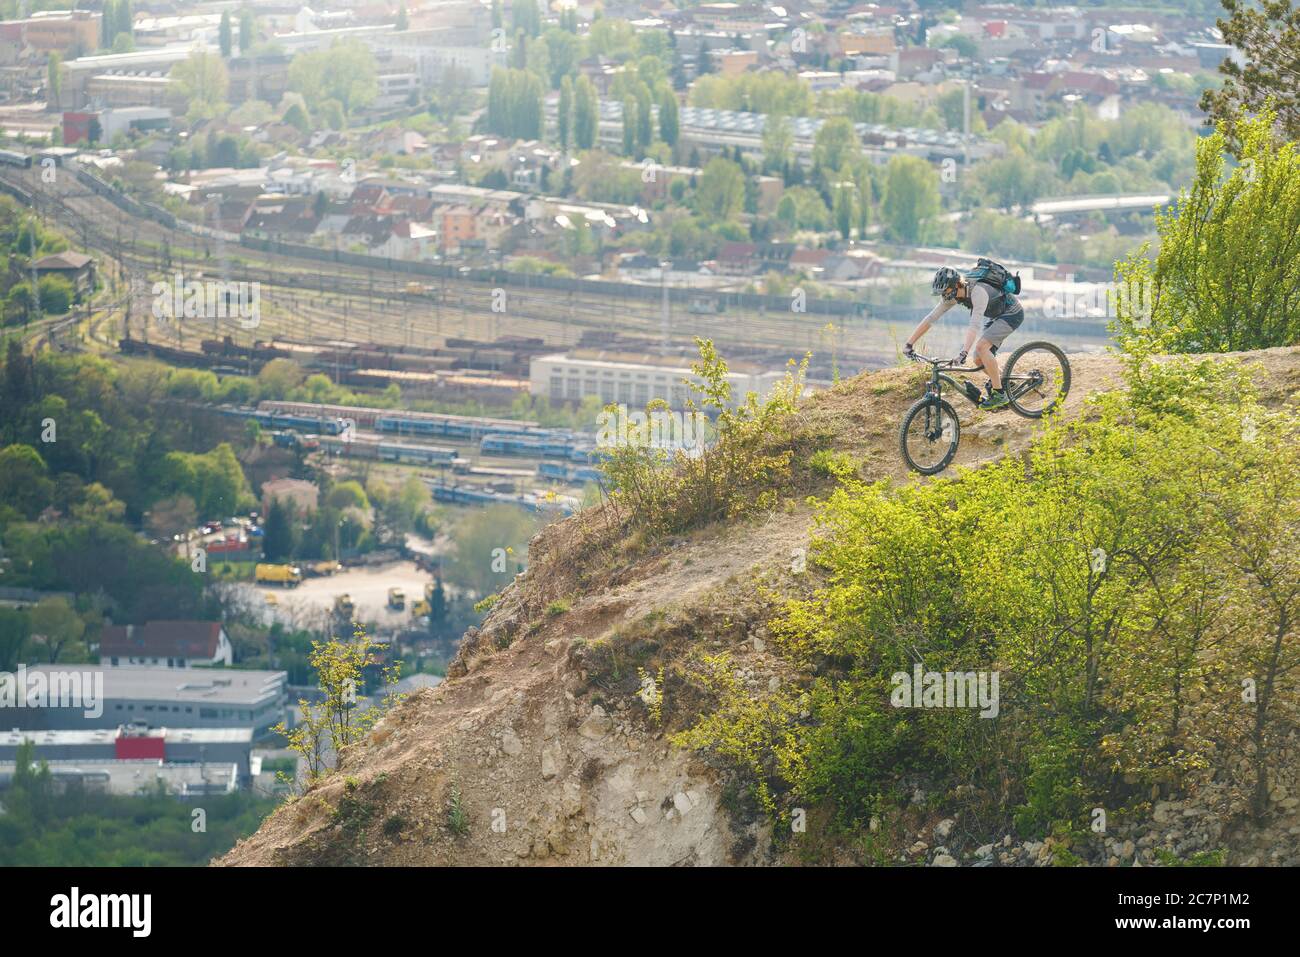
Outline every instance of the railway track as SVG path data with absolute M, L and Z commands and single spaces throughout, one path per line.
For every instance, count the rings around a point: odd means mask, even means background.
M 171 272 L 201 270 L 206 278 L 220 278 L 220 273 L 262 286 L 262 299 L 316 321 L 276 322 L 256 335 L 301 333 L 305 324 L 309 338 L 351 336 L 391 345 L 407 345 L 445 337 L 488 338 L 508 334 L 543 337 L 560 347 L 577 342 L 585 330 L 616 331 L 658 340 L 664 326 L 658 301 L 614 295 L 592 296 L 521 286 L 507 287 L 505 313 L 492 311 L 494 286 L 470 279 L 432 279 L 433 293 L 413 294 L 405 291 L 410 275 L 332 263 L 327 272 L 321 265 L 274 253 L 263 254 L 226 242 L 224 271 L 217 242 L 132 216 L 82 186 L 70 173 L 55 185 L 39 184 L 32 171 L 4 170 L 4 177 L 39 197 L 38 208 L 88 245 L 117 259 L 126 271 L 164 278 Z M 718 316 L 701 316 L 678 310 L 671 317 L 671 339 L 688 347 L 696 336 L 710 337 L 723 346 L 752 353 L 755 348 L 794 354 L 825 347 L 824 323 L 815 318 L 734 311 Z M 325 304 L 308 307 L 309 292 Z M 841 363 L 856 358 L 841 351 Z
M 30 191 L 40 191 L 37 206 L 85 243 L 116 259 L 124 273 L 151 282 L 181 273 L 186 278 L 227 279 L 260 284 L 262 323 L 252 331 L 232 323 L 197 321 L 187 329 L 159 324 L 148 311 L 132 310 L 132 334 L 137 337 L 159 336 L 171 343 L 195 337 L 231 336 L 239 343 L 279 336 L 311 341 L 352 338 L 396 347 L 426 344 L 450 337 L 490 340 L 502 335 L 539 337 L 560 348 L 577 343 L 585 331 L 614 332 L 659 341 L 664 327 L 659 301 L 618 295 L 574 294 L 524 285 L 507 287 L 504 313 L 493 312 L 494 286 L 477 280 L 447 278 L 428 281 L 430 293 L 407 293 L 409 274 L 300 260 L 278 253 L 262 253 L 132 216 L 87 189 L 69 173 L 54 186 L 39 185 L 37 171 L 3 170 L 3 177 Z M 845 319 L 828 332 L 825 317 L 733 309 L 724 314 L 703 316 L 676 308 L 670 316 L 671 343 L 690 349 L 696 336 L 714 339 L 725 355 L 775 361 L 834 350 L 844 375 L 878 364 L 907 331 L 898 325 L 870 317 Z

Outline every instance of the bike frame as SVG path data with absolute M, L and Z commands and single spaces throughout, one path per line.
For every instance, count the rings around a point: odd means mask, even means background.
M 931 374 L 926 389 L 926 394 L 938 398 L 942 396 L 941 383 L 946 382 L 959 394 L 973 405 L 979 404 L 967 394 L 961 382 L 947 373 L 973 373 L 983 371 L 981 367 L 963 367 L 952 365 L 952 360 L 945 360 L 923 356 L 917 352 L 916 358 L 931 365 Z
M 971 398 L 964 388 L 964 384 L 947 373 L 972 373 L 985 371 L 980 366 L 970 367 L 956 366 L 952 364 L 952 360 L 946 360 L 929 357 L 916 353 L 916 358 L 931 365 L 931 374 L 925 393 L 940 399 L 942 395 L 941 383 L 946 382 L 959 394 L 973 405 L 979 405 L 979 400 Z M 1003 387 L 1011 394 L 1009 380 L 1004 376 Z M 1018 399 L 1026 390 L 1019 390 L 1013 397 Z M 1024 382 L 1032 382 L 1032 377 L 1024 377 Z M 1015 375 L 1014 380 L 1021 380 L 1021 377 Z

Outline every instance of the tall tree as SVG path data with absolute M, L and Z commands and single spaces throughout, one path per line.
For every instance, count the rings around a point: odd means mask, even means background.
M 745 193 L 745 179 L 741 169 L 736 163 L 716 156 L 704 168 L 697 191 L 696 200 L 699 213 L 709 222 L 720 223 L 732 221 L 742 210 Z
M 1220 123 L 1214 134 L 1197 143 L 1196 177 L 1169 212 L 1157 212 L 1158 250 L 1153 263 L 1141 253 L 1117 266 L 1120 339 L 1153 339 L 1152 348 L 1165 352 L 1229 352 L 1300 344 L 1300 259 L 1294 250 L 1300 230 L 1300 148 L 1276 133 L 1276 116 L 1266 109 L 1254 118 Z M 1228 163 L 1229 128 L 1239 137 L 1239 163 Z
M 637 101 L 633 98 L 626 98 L 622 104 L 622 149 L 623 155 L 630 157 L 634 156 L 636 151 L 638 115 Z
M 598 103 L 594 86 L 588 77 L 584 75 L 579 77 L 575 90 L 574 123 L 574 140 L 576 148 L 582 150 L 592 149 L 597 141 L 598 131 Z
M 219 46 L 221 55 L 224 59 L 228 59 L 232 56 L 233 40 L 232 25 L 229 10 L 224 10 L 221 16 L 219 27 Z
M 541 31 L 541 16 L 537 0 L 513 0 L 512 5 L 512 28 L 516 31 L 522 31 L 529 37 L 537 37 Z
M 679 138 L 679 109 L 676 97 L 671 90 L 664 90 L 659 102 L 659 119 L 660 139 L 669 146 L 675 148 Z
M 272 499 L 264 523 L 263 548 L 264 557 L 271 562 L 278 562 L 290 557 L 293 550 L 293 542 L 291 516 L 287 507 L 278 499 Z
M 246 7 L 241 10 L 239 18 L 239 47 L 241 56 L 248 56 L 255 41 L 255 22 L 254 15 L 251 9 Z
M 117 34 L 126 33 L 133 38 L 133 12 L 131 0 L 119 0 L 117 7 L 117 22 L 115 27 L 114 38 Z
M 403 3 L 399 8 L 395 26 L 396 31 L 406 31 L 409 27 L 409 19 L 406 7 Z
M 886 172 L 882 212 L 885 223 L 893 237 L 905 243 L 915 243 L 922 240 L 925 223 L 940 212 L 940 201 L 935 170 L 922 158 L 910 156 L 896 156 L 889 161 Z
M 637 147 L 643 152 L 653 140 L 653 123 L 652 100 L 650 90 L 646 83 L 641 82 L 636 85 L 635 94 L 637 109 L 637 122 L 636 133 Z
M 61 54 L 52 51 L 49 55 L 47 70 L 47 81 L 48 97 L 56 110 L 60 105 L 63 79 L 62 68 L 63 61 Z
M 573 88 L 571 79 L 566 76 L 561 83 L 557 111 L 557 132 L 560 145 L 562 149 L 568 151 L 571 135 L 573 100 Z
M 195 119 L 206 119 L 219 115 L 225 111 L 225 102 L 229 81 L 227 71 L 220 57 L 201 51 L 196 51 L 172 68 L 170 76 L 188 102 L 187 113 Z
M 1218 69 L 1225 80 L 1220 88 L 1203 92 L 1201 104 L 1211 122 L 1232 124 L 1240 115 L 1258 113 L 1271 101 L 1279 127 L 1288 140 L 1300 140 L 1300 17 L 1300 10 L 1294 7 L 1292 0 L 1220 0 L 1228 16 L 1216 21 L 1225 41 L 1241 52 L 1244 66 L 1232 58 L 1225 58 Z
M 782 114 L 768 114 L 764 119 L 764 126 L 762 134 L 763 166 L 765 171 L 772 172 L 784 169 L 791 158 L 793 143 L 793 136 L 789 120 Z
M 116 28 L 118 21 L 117 8 L 118 0 L 106 0 L 102 9 L 100 31 L 100 46 L 104 49 L 111 48 L 116 32 Z

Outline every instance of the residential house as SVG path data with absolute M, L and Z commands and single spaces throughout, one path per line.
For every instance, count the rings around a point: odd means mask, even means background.
M 161 620 L 139 625 L 108 626 L 101 631 L 99 651 L 101 667 L 148 667 L 191 668 L 233 664 L 233 649 L 221 622 L 181 620 Z
M 47 275 L 55 275 L 66 279 L 71 285 L 77 299 L 93 291 L 95 279 L 95 260 L 88 255 L 70 250 L 39 258 L 31 265 L 39 279 Z
M 449 253 L 458 251 L 463 243 L 477 238 L 477 217 L 474 209 L 464 204 L 448 204 L 439 209 L 440 230 L 443 250 Z
M 368 138 L 366 145 L 367 155 L 389 154 L 410 156 L 428 151 L 429 145 L 425 137 L 417 132 L 396 127 L 391 127 L 379 131 Z
M 371 247 L 372 254 L 398 260 L 413 261 L 433 260 L 438 254 L 438 233 L 434 228 L 404 219 L 393 219 L 390 224 L 390 232 L 383 242 Z

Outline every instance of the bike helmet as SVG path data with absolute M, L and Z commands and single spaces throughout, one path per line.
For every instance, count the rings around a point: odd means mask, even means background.
M 956 288 L 961 278 L 960 273 L 954 268 L 944 266 L 935 272 L 932 283 L 932 294 L 936 296 L 944 296 Z

